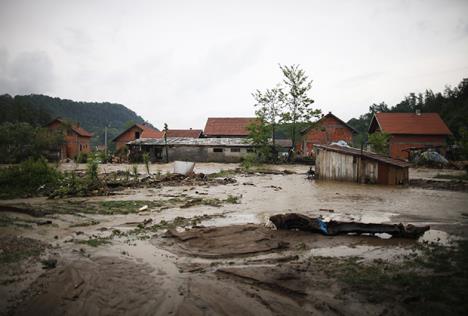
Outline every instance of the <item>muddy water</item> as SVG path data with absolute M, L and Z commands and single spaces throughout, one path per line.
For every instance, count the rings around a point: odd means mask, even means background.
M 206 226 L 226 226 L 252 223 L 266 225 L 270 216 L 277 213 L 297 212 L 316 217 L 321 216 L 326 219 L 345 220 L 377 223 L 394 222 L 421 224 L 430 224 L 432 228 L 418 241 L 448 244 L 455 239 L 454 234 L 466 237 L 468 222 L 468 193 L 458 192 L 429 190 L 400 187 L 377 186 L 335 182 L 309 181 L 304 174 L 309 167 L 303 166 L 292 166 L 298 174 L 286 175 L 237 175 L 235 184 L 195 187 L 184 186 L 125 190 L 116 196 L 73 199 L 81 202 L 109 200 L 157 200 L 181 196 L 218 198 L 223 199 L 231 195 L 240 197 L 240 204 L 224 204 L 220 207 L 200 206 L 185 208 L 172 207 L 159 211 L 149 210 L 134 214 L 120 215 L 68 214 L 47 216 L 54 224 L 39 226 L 32 223 L 32 228 L 10 227 L 0 227 L 0 234 L 20 235 L 42 240 L 53 246 L 45 255 L 55 256 L 63 266 L 77 264 L 72 270 L 74 276 L 79 271 L 89 271 L 90 275 L 97 269 L 108 272 L 107 281 L 124 289 L 128 283 L 130 291 L 142 291 L 157 309 L 159 314 L 180 313 L 185 310 L 219 308 L 219 303 L 208 297 L 216 297 L 226 305 L 233 304 L 218 295 L 226 289 L 238 294 L 236 303 L 242 302 L 251 307 L 252 314 L 272 314 L 251 297 L 261 295 L 264 300 L 272 293 L 263 291 L 245 297 L 247 289 L 232 282 L 221 283 L 212 274 L 223 268 L 251 269 L 256 268 L 270 268 L 285 260 L 298 261 L 317 256 L 336 257 L 356 256 L 368 260 L 380 259 L 393 261 L 417 254 L 414 249 L 415 241 L 359 236 L 344 236 L 330 237 L 292 232 L 284 238 L 289 242 L 288 250 L 260 253 L 242 257 L 210 259 L 178 254 L 171 248 L 171 242 L 161 247 L 163 230 L 145 240 L 122 238 L 114 238 L 107 244 L 95 248 L 71 241 L 109 236 L 114 228 L 124 232 L 134 228 L 137 223 L 150 218 L 155 223 L 172 220 L 177 217 L 191 218 L 205 214 L 217 216 L 200 223 Z M 196 172 L 209 173 L 236 168 L 238 164 L 197 164 Z M 151 166 L 153 172 L 171 171 L 172 164 Z M 25 199 L 21 201 L 33 204 L 64 202 L 41 199 Z M 88 300 L 93 301 L 92 288 L 101 286 L 88 278 Z M 26 215 L 5 212 L 0 215 L 27 220 L 32 218 Z M 96 220 L 99 224 L 73 228 L 73 224 Z M 113 271 L 106 258 L 114 258 L 119 269 Z M 100 291 L 98 301 L 112 299 L 105 291 Z M 140 287 L 138 282 L 157 291 L 157 296 Z M 108 171 L 112 168 L 123 168 L 118 165 L 104 165 L 102 172 Z M 118 281 L 118 275 L 128 274 L 132 277 Z M 121 292 L 137 302 L 142 302 L 128 293 Z M 296 306 L 290 302 L 283 301 L 284 307 Z M 141 308 L 122 299 L 131 308 Z M 284 297 L 275 296 L 273 301 L 284 300 Z M 36 271 L 30 278 L 37 277 L 41 271 Z M 144 166 L 140 165 L 140 172 L 145 173 Z M 280 171 L 286 166 L 274 166 Z M 3 201 L 0 203 L 10 203 L 18 201 Z M 195 295 L 197 290 L 204 294 Z M 52 273 L 51 278 L 59 277 Z

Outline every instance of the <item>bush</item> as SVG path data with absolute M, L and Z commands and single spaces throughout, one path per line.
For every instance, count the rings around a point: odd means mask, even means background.
M 257 157 L 257 155 L 252 153 L 242 156 L 241 165 L 243 169 L 248 170 L 253 166 L 258 164 Z
M 85 153 L 80 152 L 76 157 L 75 159 L 76 163 L 86 163 L 88 159 L 88 155 Z
M 54 190 L 58 184 L 62 175 L 55 167 L 49 166 L 44 158 L 35 159 L 29 159 L 19 164 L 0 169 L 0 199 L 37 195 Z
M 148 176 L 150 173 L 149 164 L 150 160 L 150 156 L 148 152 L 145 152 L 143 155 L 143 161 L 145 165 Z

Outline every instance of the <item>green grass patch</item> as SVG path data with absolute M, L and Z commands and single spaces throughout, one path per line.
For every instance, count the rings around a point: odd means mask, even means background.
M 6 167 L 7 168 L 0 168 L 0 199 L 5 199 L 21 197 L 37 196 L 53 190 L 57 187 L 61 176 L 61 173 L 54 167 L 48 165 L 45 159 L 40 159 L 36 160 L 30 159 L 19 164 Z
M 468 173 L 467 173 L 460 175 L 442 174 L 441 175 L 440 173 L 435 176 L 434 177 L 434 178 L 441 179 L 455 180 L 459 180 L 468 181 Z
M 328 264 L 323 264 L 324 269 L 332 276 L 337 277 L 344 285 L 346 290 L 358 294 L 367 301 L 371 303 L 387 302 L 397 304 L 402 304 L 411 314 L 424 315 L 465 315 L 468 310 L 468 259 L 468 241 L 460 241 L 457 247 L 430 246 L 422 248 L 423 255 L 408 258 L 403 262 L 398 264 L 380 260 L 370 263 L 359 262 L 356 258 L 340 260 L 330 258 Z

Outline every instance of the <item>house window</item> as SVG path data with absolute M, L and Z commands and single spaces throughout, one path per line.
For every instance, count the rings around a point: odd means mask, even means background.
M 223 148 L 213 148 L 213 152 L 215 152 L 219 153 L 223 152 Z
M 240 148 L 231 148 L 230 151 L 233 152 L 240 152 Z
M 140 132 L 138 131 L 136 132 L 135 133 L 135 139 L 139 139 L 140 137 Z
M 248 153 L 252 153 L 255 151 L 251 148 L 248 148 L 247 151 Z
M 83 148 L 83 145 L 81 143 L 79 146 L 80 152 Z

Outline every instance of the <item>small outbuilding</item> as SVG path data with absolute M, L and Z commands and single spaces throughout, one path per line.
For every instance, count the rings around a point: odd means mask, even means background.
M 160 162 L 180 160 L 184 161 L 201 162 L 240 162 L 245 155 L 254 152 L 254 147 L 248 139 L 242 138 L 200 138 L 178 137 L 169 137 L 167 140 L 167 150 L 168 160 L 166 157 L 166 142 L 164 138 L 156 138 L 138 139 L 127 143 L 130 153 L 130 160 L 140 160 L 144 152 L 149 153 L 151 162 Z
M 315 145 L 316 162 L 315 169 L 316 178 L 327 180 L 346 181 L 360 183 L 368 183 L 390 185 L 408 184 L 409 180 L 409 163 L 371 152 L 361 150 L 354 148 L 335 145 Z

